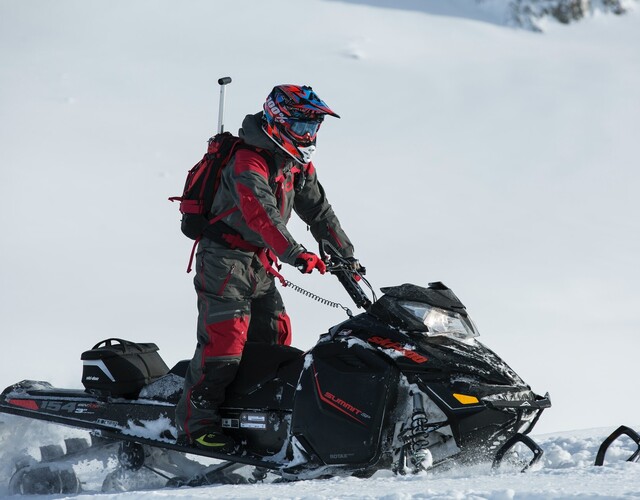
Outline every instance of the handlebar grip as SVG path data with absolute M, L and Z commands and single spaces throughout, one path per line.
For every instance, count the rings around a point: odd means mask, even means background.
M 358 308 L 368 309 L 372 303 L 364 293 L 356 281 L 352 273 L 342 270 L 335 273 L 339 280 Z
M 223 77 L 219 79 L 218 80 L 218 84 L 221 85 L 226 85 L 231 83 L 232 81 L 231 77 Z

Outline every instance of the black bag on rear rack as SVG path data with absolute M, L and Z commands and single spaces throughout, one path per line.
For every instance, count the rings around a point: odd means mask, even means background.
M 136 398 L 140 390 L 150 382 L 168 373 L 169 369 L 158 353 L 158 346 L 153 343 L 138 343 L 116 338 L 112 338 L 101 341 L 90 350 L 82 353 L 83 369 L 82 381 L 84 386 L 88 391 L 100 394 L 128 398 Z

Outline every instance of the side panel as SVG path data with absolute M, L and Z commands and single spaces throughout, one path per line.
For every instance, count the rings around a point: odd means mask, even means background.
M 390 363 L 374 351 L 357 344 L 349 346 L 349 341 L 317 345 L 309 354 L 295 395 L 292 428 L 291 432 L 326 464 L 368 464 L 376 458 L 387 411 L 398 383 L 397 372 Z

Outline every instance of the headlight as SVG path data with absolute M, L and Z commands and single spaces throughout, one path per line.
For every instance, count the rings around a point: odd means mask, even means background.
M 461 314 L 431 306 L 423 303 L 407 302 L 403 302 L 399 304 L 406 310 L 423 322 L 428 329 L 427 336 L 446 336 L 469 341 L 478 336 L 479 334 L 475 325 L 469 316 L 462 316 Z

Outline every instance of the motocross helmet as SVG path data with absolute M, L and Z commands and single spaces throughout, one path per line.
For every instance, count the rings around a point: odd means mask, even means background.
M 263 108 L 262 128 L 267 135 L 282 149 L 300 164 L 308 164 L 315 150 L 316 136 L 325 115 L 340 117 L 329 108 L 309 86 L 287 85 L 279 85 L 274 88 L 267 98 Z

